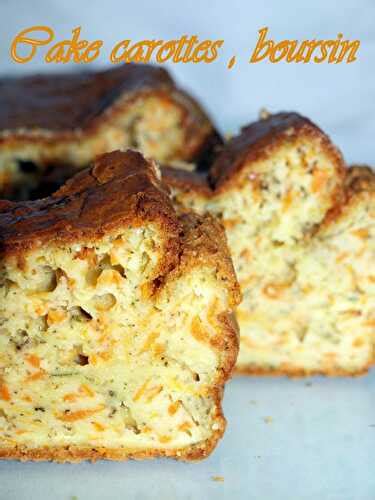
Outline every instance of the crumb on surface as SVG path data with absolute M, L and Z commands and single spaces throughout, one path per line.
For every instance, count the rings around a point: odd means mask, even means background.
M 224 482 L 224 477 L 219 475 L 215 476 L 211 476 L 213 477 L 211 479 L 216 482 Z
M 270 416 L 265 416 L 267 417 L 263 417 L 265 418 L 263 419 L 266 424 L 269 424 L 273 422 L 273 418 Z

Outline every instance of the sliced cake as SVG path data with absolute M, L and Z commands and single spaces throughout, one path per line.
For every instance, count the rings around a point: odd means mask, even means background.
M 24 199 L 37 198 L 68 178 L 72 173 L 89 165 L 96 155 L 104 152 L 132 147 L 157 160 L 172 162 L 182 167 L 185 163 L 196 162 L 202 167 L 213 147 L 220 139 L 207 115 L 193 98 L 178 88 L 165 70 L 154 66 L 137 64 L 127 64 L 104 71 L 51 74 L 22 77 L 0 78 L 0 198 Z
M 189 460 L 205 458 L 212 450 L 226 427 L 221 405 L 224 385 L 230 374 L 238 352 L 237 329 L 231 312 L 239 301 L 239 291 L 221 227 L 209 216 L 177 215 L 161 183 L 155 166 L 134 151 L 107 153 L 96 160 L 93 168 L 79 173 L 51 197 L 32 202 L 0 202 L 0 457 L 10 459 L 72 461 L 103 458 L 117 459 L 165 456 Z
M 308 120 L 295 113 L 280 113 L 261 120 L 243 129 L 240 135 L 229 141 L 213 163 L 208 179 L 199 173 L 178 172 L 172 168 L 164 168 L 164 178 L 172 189 L 177 206 L 182 210 L 193 208 L 201 213 L 209 212 L 220 219 L 225 228 L 236 271 L 242 288 L 243 300 L 236 312 L 242 341 L 236 370 L 242 373 L 302 375 L 313 374 L 354 374 L 366 371 L 374 362 L 375 318 L 375 216 L 374 172 L 364 168 L 347 169 L 340 154 L 321 130 Z

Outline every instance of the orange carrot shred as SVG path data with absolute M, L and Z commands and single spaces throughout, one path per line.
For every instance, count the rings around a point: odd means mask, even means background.
M 36 368 L 40 368 L 40 359 L 37 355 L 33 354 L 28 354 L 26 357 L 27 362 L 31 365 Z
M 6 401 L 10 401 L 11 397 L 10 392 L 6 384 L 2 383 L 0 386 L 0 395 L 1 399 L 5 400 Z
M 28 376 L 26 379 L 27 382 L 35 381 L 45 377 L 45 371 L 41 370 L 37 372 L 33 374 Z
M 147 379 L 137 391 L 133 397 L 133 401 L 137 401 L 142 396 L 145 391 L 150 379 Z
M 90 409 L 82 410 L 78 410 L 74 412 L 69 412 L 61 414 L 56 416 L 57 419 L 68 422 L 73 422 L 79 420 L 84 419 L 94 414 L 99 412 L 105 408 L 105 405 L 98 406 L 100 407 Z
M 180 405 L 180 401 L 178 400 L 173 403 L 170 404 L 168 408 L 168 412 L 170 416 L 173 416 L 177 411 Z

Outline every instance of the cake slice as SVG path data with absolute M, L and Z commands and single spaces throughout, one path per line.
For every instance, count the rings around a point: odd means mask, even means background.
M 132 147 L 157 160 L 172 162 L 180 166 L 194 161 L 202 168 L 215 144 L 221 141 L 206 113 L 192 97 L 176 87 L 166 70 L 154 66 L 137 64 L 126 64 L 104 71 L 37 75 L 24 77 L 9 77 L 0 79 L 0 197 L 11 199 L 36 199 L 50 187 L 63 182 L 75 171 L 87 167 L 96 155 L 104 152 Z
M 209 212 L 220 219 L 225 228 L 232 256 L 244 298 L 237 310 L 241 344 L 236 370 L 241 373 L 301 375 L 318 374 L 356 374 L 366 371 L 374 362 L 375 316 L 375 222 L 374 173 L 364 168 L 347 169 L 340 154 L 322 131 L 308 120 L 295 113 L 280 113 L 259 121 L 243 129 L 240 135 L 229 141 L 213 163 L 208 179 L 199 173 L 178 172 L 172 168 L 164 168 L 164 178 L 171 187 L 179 210 L 194 208 L 201 213 Z
M 102 458 L 117 459 L 165 456 L 189 460 L 205 458 L 212 450 L 226 428 L 221 406 L 224 385 L 230 374 L 238 352 L 236 324 L 231 313 L 239 299 L 239 292 L 222 229 L 212 218 L 190 214 L 178 217 L 159 179 L 157 168 L 138 153 L 118 151 L 98 157 L 93 168 L 76 175 L 53 196 L 34 202 L 0 202 L 0 457 L 9 459 L 71 461 Z

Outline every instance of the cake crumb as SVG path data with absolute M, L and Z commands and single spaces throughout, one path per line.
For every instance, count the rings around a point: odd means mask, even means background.
M 211 479 L 216 482 L 224 482 L 224 477 L 222 476 L 212 476 L 212 478 Z
M 270 416 L 265 416 L 267 417 L 263 417 L 265 418 L 263 419 L 266 424 L 269 424 L 273 422 L 273 418 Z
M 259 111 L 259 119 L 263 120 L 268 118 L 272 115 L 271 114 L 266 108 L 262 107 Z

